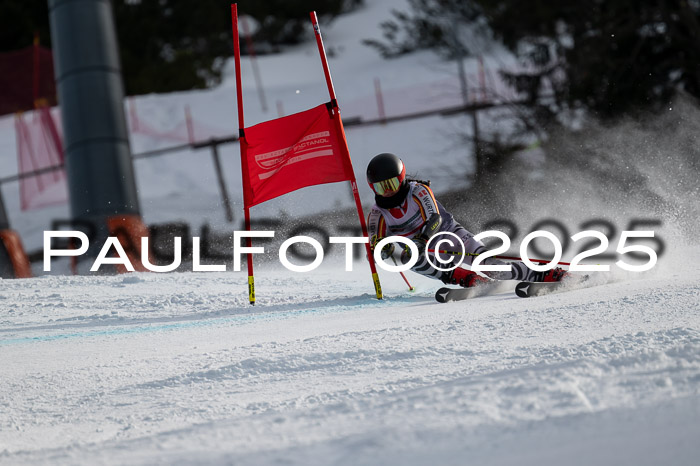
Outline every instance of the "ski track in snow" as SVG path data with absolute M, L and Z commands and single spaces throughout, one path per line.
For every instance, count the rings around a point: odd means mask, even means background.
M 433 303 L 434 282 L 413 276 L 419 291 L 410 294 L 397 275 L 382 274 L 387 300 L 375 301 L 366 267 L 345 274 L 340 263 L 330 263 L 306 275 L 262 267 L 257 278 L 258 306 L 248 307 L 244 273 L 131 274 L 127 276 L 51 277 L 1 282 L 0 351 L 3 374 L 0 384 L 0 464 L 278 464 L 462 464 L 470 458 L 479 464 L 603 463 L 620 464 L 694 464 L 699 427 L 700 343 L 699 319 L 700 287 L 697 272 L 660 278 L 658 274 L 538 298 L 522 299 L 513 296 L 513 284 L 503 285 L 498 294 L 450 304 Z M 618 449 L 627 444 L 636 454 Z M 598 447 L 580 452 L 583 444 Z

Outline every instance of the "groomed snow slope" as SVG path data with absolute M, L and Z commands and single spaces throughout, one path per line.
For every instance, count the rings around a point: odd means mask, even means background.
M 386 300 L 375 301 L 366 265 L 358 261 L 352 274 L 331 258 L 315 273 L 295 274 L 270 265 L 256 268 L 257 306 L 248 306 L 244 273 L 131 274 L 126 276 L 46 276 L 30 280 L 0 280 L 0 465 L 135 464 L 386 464 L 391 465 L 432 464 L 632 464 L 697 464 L 700 448 L 700 248 L 681 246 L 677 235 L 664 231 L 668 249 L 651 274 L 595 277 L 596 287 L 522 301 L 512 295 L 514 284 L 504 285 L 497 295 L 446 305 L 435 304 L 432 296 L 438 284 L 409 274 L 418 290 L 409 294 L 399 276 L 382 273 Z M 376 118 L 372 80 L 380 77 L 389 115 L 438 107 L 460 95 L 452 65 L 424 51 L 387 62 L 359 42 L 380 33 L 377 25 L 406 0 L 376 0 L 322 28 L 326 46 L 336 50 L 331 66 L 344 117 Z M 415 173 L 432 180 L 438 193 L 466 185 L 470 150 L 455 139 L 471 121 L 438 116 L 382 126 L 347 128 L 356 174 L 361 178 L 370 156 L 387 149 L 400 154 Z M 209 152 L 189 152 L 135 162 L 139 194 L 146 223 L 186 220 L 195 232 L 203 222 L 222 232 L 234 228 L 223 219 Z M 281 101 L 287 114 L 317 105 L 327 98 L 315 45 L 311 41 L 277 55 L 259 57 L 269 103 Z M 222 86 L 205 91 L 136 97 L 140 118 L 165 132 L 176 126 L 187 103 L 197 120 L 230 134 L 237 127 L 231 64 Z M 353 205 L 346 186 L 330 185 L 299 191 L 254 209 L 254 217 L 306 214 Z M 51 219 L 68 218 L 67 206 L 21 213 L 16 183 L 2 187 L 12 224 L 30 250 L 37 250 Z M 588 186 L 579 197 L 567 193 L 565 208 L 581 215 L 609 216 L 622 229 L 638 212 L 591 201 Z M 238 147 L 222 147 L 223 164 L 239 225 L 242 212 Z M 13 118 L 0 118 L 0 175 L 16 174 Z M 243 63 L 247 124 L 274 117 L 276 112 L 261 113 L 248 60 Z M 131 142 L 135 154 L 174 143 L 137 134 Z M 487 64 L 510 63 L 508 56 L 496 48 L 485 51 Z M 520 226 L 560 213 L 543 210 Z M 359 183 L 364 202 L 372 201 L 368 186 Z M 482 121 L 484 131 L 508 123 Z M 476 60 L 468 60 L 468 71 L 476 71 Z M 566 221 L 572 231 L 581 218 Z
M 660 264 L 653 275 L 596 279 L 600 286 L 532 299 L 516 299 L 509 284 L 499 294 L 445 305 L 433 303 L 434 282 L 416 279 L 417 292 L 408 292 L 397 274 L 382 274 L 387 300 L 374 301 L 366 265 L 357 262 L 355 272 L 345 273 L 341 263 L 331 259 L 309 275 L 282 271 L 278 267 L 257 272 L 258 304 L 253 309 L 247 305 L 244 273 L 131 274 L 127 276 L 48 277 L 3 282 L 0 294 L 0 352 L 3 366 L 0 381 L 0 464 L 500 464 L 697 464 L 700 433 L 700 274 L 692 264 L 700 260 L 700 248 L 690 248 Z

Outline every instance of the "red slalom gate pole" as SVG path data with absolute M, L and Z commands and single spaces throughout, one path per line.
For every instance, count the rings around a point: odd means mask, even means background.
M 310 13 L 311 22 L 313 26 L 319 52 L 330 98 L 330 105 L 329 110 L 335 123 L 337 136 L 340 140 L 338 145 L 343 153 L 343 162 L 346 174 L 351 184 L 352 193 L 355 201 L 363 236 L 368 238 L 368 232 L 357 185 L 342 122 L 331 76 L 317 18 L 316 11 Z M 383 297 L 381 286 L 369 242 L 365 244 L 367 256 L 371 271 L 377 299 L 382 299 Z
M 336 97 L 332 80 L 323 43 L 316 13 L 314 10 L 310 15 L 321 60 L 324 73 L 328 88 L 331 101 L 331 105 L 335 108 L 338 108 Z
M 244 227 L 246 231 L 250 231 L 251 227 L 249 205 L 249 194 L 250 190 L 249 183 L 249 174 L 247 160 L 247 145 L 245 140 L 243 104 L 242 99 L 242 83 L 240 67 L 240 51 L 237 8 L 237 4 L 231 4 L 235 66 L 239 131 L 239 142 L 241 153 L 241 158 L 244 201 Z M 255 305 L 255 292 L 252 254 L 247 254 L 248 281 L 249 301 L 251 305 Z M 252 238 L 247 236 L 246 243 L 248 248 L 252 248 Z
M 409 291 L 414 291 L 415 289 L 410 283 L 404 273 L 400 271 L 399 273 L 409 288 Z M 395 266 L 399 266 L 398 265 L 394 257 L 392 255 L 392 261 L 393 261 Z

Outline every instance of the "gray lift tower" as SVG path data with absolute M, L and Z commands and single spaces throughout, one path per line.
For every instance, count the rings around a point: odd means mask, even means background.
M 119 236 L 125 249 L 135 252 L 140 251 L 140 238 L 147 230 L 141 221 L 139 205 L 123 104 L 124 93 L 111 0 L 48 0 L 57 89 L 63 122 L 65 161 L 72 217 L 76 224 L 93 224 L 96 242 L 100 248 L 106 235 Z M 96 254 L 94 242 L 89 249 Z M 124 239 L 133 244 L 125 246 Z

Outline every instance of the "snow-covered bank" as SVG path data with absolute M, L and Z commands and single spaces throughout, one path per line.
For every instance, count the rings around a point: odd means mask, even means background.
M 277 464 L 517 464 L 694 464 L 698 452 L 700 397 L 700 276 L 687 261 L 677 263 L 673 272 L 528 300 L 513 297 L 511 285 L 496 295 L 441 306 L 433 302 L 434 282 L 417 279 L 418 292 L 406 292 L 399 276 L 383 274 L 386 301 L 374 301 L 366 266 L 348 274 L 332 261 L 308 275 L 269 269 L 258 272 L 258 306 L 247 306 L 243 273 L 134 274 L 124 277 L 47 277 L 3 282 L 0 339 L 3 373 L 0 383 L 0 459 L 9 464 Z M 698 260 L 700 249 L 685 250 L 686 258 Z

